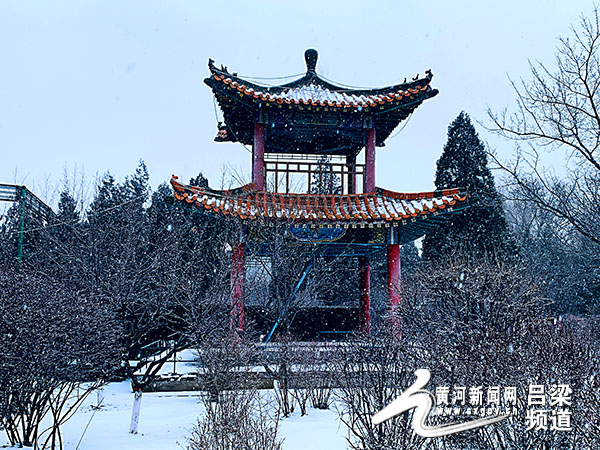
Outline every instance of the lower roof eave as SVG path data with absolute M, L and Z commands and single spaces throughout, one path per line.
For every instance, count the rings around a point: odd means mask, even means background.
M 287 194 L 259 191 L 251 184 L 228 190 L 214 190 L 180 183 L 174 175 L 171 181 L 175 200 L 192 208 L 222 216 L 226 218 L 264 225 L 279 223 L 315 228 L 383 228 L 412 226 L 421 229 L 430 229 L 439 225 L 448 214 L 455 213 L 468 206 L 468 194 L 458 189 L 448 189 L 429 192 L 413 193 L 402 193 L 378 188 L 371 193 L 337 195 L 325 194 Z

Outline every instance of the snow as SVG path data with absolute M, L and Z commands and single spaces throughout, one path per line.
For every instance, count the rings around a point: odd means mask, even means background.
M 104 389 L 104 402 L 100 409 L 93 408 L 97 401 L 96 393 L 91 394 L 76 414 L 62 428 L 65 443 L 64 450 L 76 450 L 80 439 L 79 450 L 179 450 L 186 448 L 189 437 L 198 417 L 204 412 L 199 392 L 143 393 L 138 435 L 128 434 L 133 398 L 129 382 L 109 383 Z M 288 418 L 282 419 L 280 425 L 280 437 L 284 438 L 283 450 L 347 450 L 346 437 L 347 430 L 333 409 L 324 411 L 308 408 L 308 414 L 302 417 L 297 412 Z M 0 434 L 0 447 L 6 443 L 4 434 Z
M 283 446 L 283 450 L 347 450 L 347 443 L 345 437 L 347 433 L 346 428 L 341 422 L 337 413 L 331 410 L 317 410 L 308 408 L 307 415 L 302 417 L 297 412 L 288 418 L 282 420 L 280 428 L 280 435 L 285 438 Z
M 354 106 L 372 106 L 377 102 L 396 100 L 402 100 L 402 97 L 406 97 L 417 93 L 426 89 L 428 82 L 424 82 L 424 86 L 406 90 L 401 89 L 391 90 L 385 94 L 378 94 L 364 95 L 341 91 L 334 91 L 318 84 L 309 84 L 287 89 L 279 93 L 269 93 L 257 90 L 246 86 L 230 77 L 222 78 L 223 83 L 230 85 L 233 88 L 262 99 L 291 101 L 295 103 L 303 103 L 308 104 L 309 100 L 313 102 L 324 106 L 331 105 L 343 105 L 344 103 Z
M 133 398 L 129 381 L 119 383 L 112 383 L 105 387 L 105 397 L 103 405 L 98 411 L 91 407 L 96 401 L 96 395 L 92 394 L 76 414 L 63 428 L 65 440 L 65 450 L 74 450 L 89 421 L 89 426 L 80 444 L 80 450 L 122 449 L 139 450 L 179 449 L 186 446 L 187 440 L 198 416 L 203 412 L 198 392 L 156 393 L 144 393 L 142 399 L 139 429 L 139 435 L 128 434 Z

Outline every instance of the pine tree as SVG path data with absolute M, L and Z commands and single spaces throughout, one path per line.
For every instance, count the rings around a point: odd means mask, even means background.
M 77 212 L 77 203 L 76 201 L 68 190 L 63 190 L 60 195 L 57 217 L 60 218 L 60 222 L 77 222 L 79 219 L 79 215 Z
M 419 251 L 414 241 L 406 243 L 401 246 L 400 254 L 403 274 L 412 274 L 418 266 L 420 261 Z
M 334 173 L 331 164 L 331 158 L 327 155 L 323 155 L 319 158 L 317 169 L 312 175 L 310 194 L 333 194 L 337 195 L 341 194 L 341 184 L 339 176 Z
M 437 165 L 435 184 L 437 189 L 444 189 L 458 187 L 470 194 L 469 205 L 467 209 L 449 217 L 443 225 L 425 237 L 423 245 L 423 258 L 433 260 L 439 257 L 450 254 L 454 251 L 465 251 L 474 256 L 491 256 L 501 258 L 516 255 L 516 247 L 509 233 L 501 199 L 495 187 L 494 179 L 489 168 L 485 149 L 468 115 L 463 110 L 450 125 L 448 131 L 448 139 Z
M 36 254 L 37 263 L 45 266 L 47 271 L 57 277 L 75 281 L 78 277 L 78 272 L 81 268 L 77 266 L 77 261 L 81 261 L 81 254 L 84 250 L 81 218 L 77 210 L 77 202 L 66 188 L 61 192 L 56 215 L 52 216 L 48 227 L 43 234 L 44 243 L 38 250 Z
M 208 179 L 204 176 L 202 172 L 200 172 L 195 178 L 191 178 L 189 183 L 191 186 L 195 186 L 203 188 L 209 188 L 209 184 Z

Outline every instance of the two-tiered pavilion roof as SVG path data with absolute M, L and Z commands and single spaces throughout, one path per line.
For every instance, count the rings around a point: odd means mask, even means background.
M 252 145 L 252 182 L 238 188 L 227 190 L 216 190 L 183 184 L 174 175 L 171 181 L 176 202 L 199 211 L 259 227 L 277 222 L 289 225 L 292 235 L 301 242 L 319 243 L 325 247 L 340 244 L 383 247 L 387 249 L 388 293 L 392 318 L 400 299 L 400 245 L 418 239 L 467 206 L 468 194 L 455 187 L 439 191 L 416 193 L 402 193 L 375 187 L 375 147 L 383 147 L 393 131 L 424 102 L 439 93 L 431 84 L 433 76 L 429 69 L 425 74 L 387 87 L 370 89 L 351 88 L 333 83 L 316 73 L 317 51 L 310 49 L 305 52 L 306 74 L 292 82 L 274 86 L 261 85 L 240 77 L 223 66 L 219 68 L 209 59 L 210 76 L 203 81 L 211 88 L 223 115 L 215 141 Z M 245 239 L 232 244 L 232 327 L 243 328 L 244 268 Z M 360 301 L 360 328 L 367 333 L 370 328 L 370 258 L 372 253 L 350 253 L 358 258 Z M 313 189 L 310 178 L 317 176 L 336 176 L 343 182 L 339 192 L 325 192 Z M 290 178 L 300 173 L 308 178 L 307 192 L 290 192 Z M 323 170 L 323 162 L 316 164 L 309 160 L 325 156 L 340 160 Z M 366 232 L 346 233 L 351 228 L 367 228 Z M 357 156 L 364 150 L 364 163 L 358 163 Z M 277 183 L 282 175 L 287 182 Z M 274 183 L 269 183 L 269 176 L 274 177 Z

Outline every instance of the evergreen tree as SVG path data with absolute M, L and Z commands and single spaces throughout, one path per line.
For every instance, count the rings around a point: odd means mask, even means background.
M 203 188 L 209 188 L 209 183 L 207 178 L 200 172 L 195 178 L 191 178 L 189 183 L 191 186 L 195 186 Z
M 337 195 L 341 194 L 341 184 L 339 176 L 334 173 L 331 164 L 331 158 L 327 155 L 323 155 L 319 158 L 317 169 L 312 175 L 310 194 L 333 194 Z
M 58 206 L 57 220 L 62 223 L 67 223 L 71 224 L 79 221 L 79 215 L 77 211 L 77 202 L 73 197 L 68 190 L 64 190 L 60 195 L 60 198 Z
M 402 245 L 400 250 L 400 254 L 403 274 L 412 274 L 416 269 L 420 261 L 419 251 L 414 241 L 412 241 Z
M 468 115 L 463 110 L 448 128 L 448 139 L 437 165 L 435 184 L 437 189 L 444 189 L 458 187 L 470 194 L 469 205 L 467 209 L 449 217 L 443 225 L 425 237 L 423 245 L 423 258 L 433 260 L 444 255 L 448 255 L 455 250 L 467 252 L 473 256 L 492 256 L 501 258 L 515 255 L 516 247 L 509 233 L 501 199 L 495 187 L 494 179 L 488 167 L 486 151 Z
M 80 217 L 77 208 L 77 202 L 66 188 L 60 195 L 57 214 L 51 218 L 48 228 L 44 230 L 43 237 L 44 242 L 37 250 L 35 257 L 38 264 L 43 264 L 50 273 L 56 277 L 76 281 L 82 268 L 76 263 L 81 261 L 81 254 L 85 251 L 83 245 L 84 239 Z

